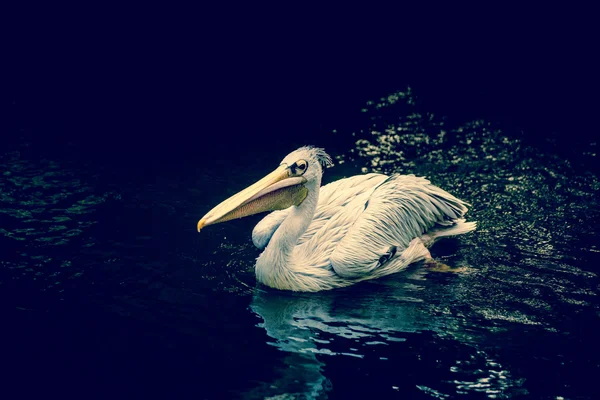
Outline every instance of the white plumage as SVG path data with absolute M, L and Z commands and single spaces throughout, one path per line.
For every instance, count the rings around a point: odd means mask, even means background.
M 439 237 L 466 233 L 475 229 L 476 223 L 463 220 L 467 204 L 422 178 L 411 175 L 387 175 L 373 173 L 346 178 L 321 187 L 322 166 L 332 163 L 330 157 L 321 149 L 307 146 L 290 153 L 280 164 L 294 170 L 297 160 L 305 160 L 309 167 L 302 173 L 308 193 L 303 201 L 284 210 L 274 211 L 258 223 L 252 234 L 252 240 L 257 247 L 264 250 L 257 259 L 256 268 L 257 279 L 268 286 L 283 290 L 306 291 L 318 291 L 347 286 L 363 280 L 376 278 L 403 270 L 410 264 L 431 257 L 427 248 Z

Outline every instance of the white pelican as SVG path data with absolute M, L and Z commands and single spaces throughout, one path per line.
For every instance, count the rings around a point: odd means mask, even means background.
M 463 234 L 476 229 L 476 222 L 467 222 L 462 218 L 467 211 L 465 203 L 421 177 L 395 174 L 389 176 L 373 173 L 345 178 L 321 187 L 323 167 L 332 165 L 331 157 L 322 149 L 306 145 L 287 155 L 274 171 L 249 187 L 219 204 L 198 221 L 198 232 L 206 226 L 267 211 L 274 211 L 261 220 L 253 230 L 252 239 L 257 248 L 264 250 L 257 259 L 255 270 L 258 281 L 275 289 L 298 291 L 321 291 L 347 286 L 364 280 L 377 278 L 403 270 L 411 263 L 432 258 L 427 248 L 439 237 Z

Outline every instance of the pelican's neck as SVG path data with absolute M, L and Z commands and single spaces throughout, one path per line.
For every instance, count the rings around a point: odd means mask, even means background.
M 292 253 L 300 237 L 305 233 L 313 219 L 318 202 L 320 185 L 321 179 L 305 184 L 308 190 L 307 196 L 299 206 L 292 206 L 288 215 L 274 233 L 267 246 L 257 260 L 256 267 L 256 273 L 258 280 L 272 287 L 278 287 L 275 282 L 283 274 L 290 271 Z

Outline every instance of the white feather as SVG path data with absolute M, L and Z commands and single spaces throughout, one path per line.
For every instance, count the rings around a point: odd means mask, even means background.
M 423 243 L 430 244 L 439 237 L 466 233 L 475 229 L 475 223 L 466 223 L 462 218 L 467 211 L 466 203 L 430 183 L 427 179 L 408 175 L 367 174 L 339 180 L 321 188 L 322 165 L 332 161 L 322 149 L 303 147 L 288 155 L 282 162 L 290 165 L 301 158 L 308 161 L 309 168 L 305 174 L 308 195 L 302 204 L 268 214 L 255 228 L 252 235 L 254 244 L 265 251 L 257 258 L 256 273 L 258 281 L 275 288 L 298 291 L 317 291 L 346 286 L 367 279 L 372 279 L 400 271 L 412 263 L 427 257 L 429 253 Z

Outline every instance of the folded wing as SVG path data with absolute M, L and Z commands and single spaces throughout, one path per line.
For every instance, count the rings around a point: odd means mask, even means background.
M 373 270 L 381 266 L 382 257 L 387 260 L 393 247 L 400 254 L 414 238 L 418 238 L 436 225 L 452 225 L 467 212 L 466 203 L 430 183 L 427 179 L 408 175 L 392 175 L 373 190 L 361 213 L 340 237 L 330 256 L 330 263 L 337 274 L 345 278 L 358 278 L 372 274 Z M 356 205 L 352 211 L 357 212 Z

